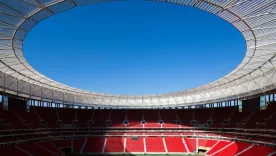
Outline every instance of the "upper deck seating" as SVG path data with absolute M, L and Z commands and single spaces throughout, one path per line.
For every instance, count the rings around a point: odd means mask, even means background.
M 193 110 L 188 110 L 182 109 L 184 110 L 176 110 L 177 115 L 179 119 L 180 121 L 181 119 L 181 127 L 192 127 L 191 121 L 193 120 Z
M 2 121 L 1 125 L 0 127 L 4 129 L 28 129 L 31 128 L 27 125 L 23 123 L 25 122 L 17 115 L 15 111 L 11 110 L 1 110 L 0 113 L 0 118 Z
M 112 122 L 111 127 L 125 127 L 124 120 L 126 120 L 126 111 L 124 110 L 112 110 L 111 113 L 111 120 Z
M 129 123 L 128 123 L 127 127 L 143 127 L 142 123 L 141 125 L 141 120 L 143 120 L 142 111 L 140 110 L 127 110 L 127 119 Z
M 208 122 L 206 121 L 211 119 L 212 111 L 212 109 L 198 109 L 194 110 L 194 116 L 193 120 L 196 120 L 197 122 L 197 124 L 203 125 L 207 123 Z
M 92 121 L 93 119 L 93 115 L 95 111 L 94 110 L 84 109 L 78 109 L 76 112 L 76 119 L 78 122 L 77 127 L 79 127 L 88 128 L 89 126 L 89 121 Z
M 211 123 L 210 127 L 219 128 L 223 126 L 221 125 L 225 122 L 224 121 L 228 120 L 228 119 L 233 111 L 234 109 L 238 109 L 236 107 L 232 108 L 234 107 L 226 107 L 224 108 L 213 108 L 213 111 L 211 119 L 212 121 L 212 125 Z
M 64 108 L 59 108 L 61 109 L 57 109 L 58 116 L 59 120 L 61 120 L 63 124 L 71 125 L 73 122 L 74 119 L 75 121 L 76 113 L 77 110 L 76 109 Z
M 177 118 L 176 114 L 174 110 L 160 110 L 160 113 L 161 119 L 163 122 L 162 127 L 179 127 L 179 126 L 176 122 Z
M 39 107 L 34 107 L 35 110 L 39 116 L 41 120 L 43 120 L 42 124 L 43 123 L 44 123 L 46 127 L 51 128 L 57 128 L 61 126 L 57 123 L 57 119 L 58 120 L 56 109 L 55 108 Z
M 240 126 L 239 123 L 243 122 L 242 121 L 247 119 L 251 114 L 251 112 L 239 112 L 238 108 L 237 110 L 236 108 L 235 110 L 231 117 L 230 118 L 230 122 L 223 127 L 228 128 L 236 128 Z
M 143 110 L 144 116 L 144 120 L 146 120 L 146 124 L 143 126 L 148 128 L 153 127 L 155 127 L 160 128 L 161 126 L 158 122 L 159 119 L 160 121 L 160 117 L 159 110 L 154 111 L 150 110 Z
M 110 111 L 112 110 L 107 110 L 97 109 L 99 110 L 95 110 L 94 117 L 93 116 L 94 123 L 91 125 L 89 126 L 94 127 L 107 127 L 106 121 L 109 120 L 110 120 Z

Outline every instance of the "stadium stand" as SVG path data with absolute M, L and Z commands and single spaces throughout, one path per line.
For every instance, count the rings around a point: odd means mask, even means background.
M 44 142 L 39 142 L 38 144 L 46 149 L 47 149 L 56 155 L 61 156 L 63 155 L 63 152 L 61 151 L 55 146 L 50 142 L 48 141 Z
M 106 140 L 106 142 L 104 150 L 105 153 L 115 152 L 116 154 L 116 152 L 121 153 L 124 151 L 124 138 L 122 137 L 108 137 Z
M 84 109 L 78 109 L 76 112 L 76 120 L 78 121 L 77 123 L 77 127 L 81 127 L 86 128 L 90 127 L 89 121 L 93 121 L 94 112 L 96 111 Z
M 82 149 L 82 147 L 85 142 L 85 138 L 76 138 L 78 139 L 73 139 L 72 142 L 72 148 L 74 153 L 80 153 Z
M 214 146 L 218 141 L 216 140 L 211 140 L 203 139 L 199 139 L 198 142 L 198 146 L 204 148 L 210 148 Z
M 218 152 L 219 151 L 223 148 L 228 147 L 227 145 L 231 144 L 231 142 L 227 141 L 218 141 L 210 150 L 206 152 L 206 154 L 211 155 L 212 155 Z
M 77 154 L 127 154 L 125 153 L 140 154 L 150 153 L 153 154 L 183 154 L 196 153 L 201 150 L 206 151 L 207 155 L 221 156 L 242 155 L 247 156 L 257 154 L 261 156 L 271 155 L 275 155 L 275 133 L 274 124 L 270 123 L 276 111 L 274 102 L 268 105 L 266 110 L 253 111 L 253 113 L 247 112 L 239 112 L 236 106 L 235 107 L 191 109 L 168 109 L 150 110 L 84 109 L 62 108 L 54 108 L 31 106 L 28 111 L 25 109 L 14 109 L 12 105 L 8 110 L 2 110 L 0 116 L 1 121 L 0 152 L 6 153 L 11 149 L 13 154 L 21 155 L 31 155 L 60 156 L 71 152 Z M 229 121 L 228 125 L 225 120 Z M 140 123 L 144 120 L 144 124 Z
M 146 152 L 143 150 L 145 150 L 144 145 L 144 138 L 140 137 L 126 137 L 126 147 L 125 152 L 128 153 L 142 153 Z
M 11 155 L 18 156 L 16 155 L 21 156 L 29 156 L 30 154 L 22 149 L 15 146 L 10 146 L 8 147 L 4 147 L 0 148 L 1 155 L 5 155 L 9 156 L 7 155 Z
M 157 122 L 160 120 L 160 115 L 159 110 L 155 111 L 148 110 L 144 110 L 142 111 L 144 118 L 144 119 L 146 122 L 144 125 L 144 127 L 151 128 L 160 128 L 161 126 L 162 125 Z
M 144 95 L 140 96 L 115 95 L 87 91 L 67 86 L 50 79 L 34 69 L 25 59 L 22 46 L 25 38 L 30 30 L 41 21 L 57 13 L 79 6 L 101 2 L 92 0 L 0 0 L 0 62 L 1 66 L 0 71 L 0 156 L 62 156 L 69 155 L 142 154 L 168 154 L 193 155 L 200 154 L 214 156 L 276 156 L 276 96 L 275 92 L 276 84 L 275 70 L 276 64 L 275 49 L 276 45 L 275 36 L 276 29 L 275 0 L 203 0 L 161 1 L 187 6 L 191 6 L 212 13 L 229 22 L 242 34 L 246 42 L 247 50 L 245 57 L 238 67 L 227 75 L 211 83 L 188 90 L 163 94 Z
M 106 139 L 103 137 L 89 137 L 87 140 L 82 152 L 85 153 L 102 153 L 102 152 L 105 142 Z
M 181 122 L 181 127 L 185 128 L 186 127 L 192 127 L 191 121 L 193 120 L 193 111 L 189 110 L 177 110 L 176 112 L 178 117 Z
M 163 128 L 168 127 L 168 128 L 171 127 L 179 127 L 180 123 L 178 125 L 176 121 L 179 119 L 177 118 L 175 110 L 160 110 L 160 120 L 164 121 L 163 122 L 162 127 L 165 127 Z
M 126 121 L 126 111 L 124 110 L 112 110 L 111 113 L 111 120 L 112 124 L 109 126 L 114 127 L 125 127 L 124 121 Z
M 186 138 L 184 138 L 184 140 L 186 144 L 189 151 L 192 152 L 196 151 L 197 146 L 196 143 L 196 139 Z
M 169 153 L 174 152 L 187 152 L 187 150 L 182 138 L 178 137 L 166 137 L 165 140 L 167 149 Z
M 254 145 L 256 146 L 253 146 L 247 150 L 243 152 L 240 154 L 238 155 L 243 156 L 248 156 L 257 155 L 255 156 L 262 155 L 268 155 L 274 151 L 275 151 L 275 148 L 272 148 L 264 146 Z
M 144 120 L 144 118 L 142 114 L 142 111 L 138 110 L 127 110 L 127 119 L 129 123 L 128 122 L 127 127 L 131 127 L 135 128 L 136 126 L 136 128 L 143 127 L 143 125 L 141 123 L 142 120 Z
M 163 139 L 160 137 L 146 137 L 145 141 L 146 151 L 147 152 L 153 152 L 157 153 L 161 152 L 165 152 L 165 149 Z

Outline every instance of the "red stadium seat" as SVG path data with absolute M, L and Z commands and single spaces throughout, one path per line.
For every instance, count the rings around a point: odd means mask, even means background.
M 13 146 L 8 146 L 10 147 L 6 147 L 0 148 L 0 154 L 4 156 L 29 156 L 29 153 L 25 151 Z
M 196 151 L 196 139 L 192 139 L 184 138 L 185 143 L 187 144 L 187 148 L 188 148 L 190 152 L 192 152 Z
M 182 140 L 182 138 L 176 137 L 166 137 L 165 139 L 166 145 L 168 152 L 187 152 L 187 150 Z
M 254 146 L 251 148 L 245 151 L 238 156 L 256 156 L 254 155 L 259 156 L 265 156 L 269 154 L 274 151 L 275 151 L 275 148 L 265 147 L 267 146 L 254 145 L 256 146 Z
M 82 152 L 83 153 L 102 153 L 104 142 L 105 142 L 105 138 L 101 137 L 89 137 L 87 140 L 86 144 Z
M 83 145 L 84 145 L 85 139 L 86 138 L 76 138 L 78 139 L 73 139 L 73 147 L 72 147 L 74 152 L 79 153 L 80 153 Z
M 216 153 L 216 151 L 217 153 L 219 149 L 220 150 L 225 147 L 232 142 L 226 141 L 220 141 L 215 145 L 210 149 L 210 150 L 205 153 L 209 155 Z
M 126 147 L 125 152 L 129 153 L 138 152 L 144 152 L 144 138 L 140 137 L 133 139 L 131 137 L 127 137 L 126 140 Z
M 108 137 L 107 140 L 104 152 L 106 153 L 113 152 L 123 152 L 124 150 L 124 138 L 120 137 Z
M 162 138 L 160 137 L 146 137 L 146 151 L 149 152 L 165 152 L 164 144 Z
M 262 150 L 265 154 L 269 153 L 272 155 L 275 150 L 273 148 L 259 145 L 252 146 L 250 141 L 254 142 L 259 141 L 263 143 L 271 143 L 276 140 L 268 135 L 264 136 L 258 135 L 250 136 L 238 134 L 232 134 L 230 130 L 226 129 L 213 130 L 207 127 L 203 129 L 190 128 L 199 124 L 204 124 L 208 120 L 213 121 L 210 125 L 213 128 L 221 128 L 223 127 L 220 123 L 229 118 L 230 123 L 223 126 L 226 128 L 233 128 L 238 127 L 235 132 L 238 132 L 248 128 L 253 128 L 256 122 L 262 120 L 257 117 L 266 118 L 275 113 L 273 104 L 268 106 L 267 110 L 257 111 L 253 113 L 238 112 L 236 107 L 207 109 L 179 110 L 164 109 L 160 110 L 122 110 L 100 109 L 91 110 L 87 109 L 83 109 L 31 107 L 30 112 L 24 112 L 24 110 L 15 110 L 1 111 L 0 116 L 2 120 L 0 127 L 3 132 L 12 135 L 0 136 L 0 143 L 9 143 L 15 141 L 19 142 L 22 140 L 40 138 L 46 138 L 51 140 L 44 140 L 28 143 L 18 143 L 18 147 L 14 147 L 16 152 L 30 153 L 34 155 L 38 155 L 40 151 L 44 151 L 42 155 L 63 155 L 62 149 L 70 147 L 75 154 L 82 153 L 86 154 L 129 153 L 163 153 L 195 153 L 198 147 L 208 150 L 207 155 L 233 155 L 237 154 L 244 155 L 249 155 L 253 153 L 258 153 L 258 150 Z M 218 137 L 221 139 L 247 139 L 247 143 L 226 141 L 224 140 L 217 141 Z M 268 127 L 273 128 L 274 117 L 270 117 L 267 125 L 259 126 L 257 130 L 261 128 Z M 175 121 L 181 121 L 181 128 L 188 128 L 179 131 L 179 126 Z M 244 119 L 248 119 L 243 125 L 236 125 Z M 195 137 L 199 136 L 197 148 L 196 138 L 190 138 L 191 136 Z M 58 125 L 68 124 L 69 128 Z M 192 120 L 199 122 L 192 125 Z M 106 125 L 106 121 L 110 121 L 110 125 Z M 0 148 L 5 152 L 8 148 Z M 125 127 L 124 121 L 129 121 Z M 145 121 L 144 127 L 141 121 Z M 17 136 L 21 133 L 27 134 Z M 77 123 L 72 124 L 72 120 Z M 58 119 L 62 122 L 57 123 Z M 10 131 L 5 132 L 6 128 Z M 69 125 L 76 125 L 74 127 Z

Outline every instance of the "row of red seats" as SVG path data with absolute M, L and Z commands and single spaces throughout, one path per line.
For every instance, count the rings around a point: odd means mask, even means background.
M 251 156 L 253 155 L 264 156 L 275 153 L 276 149 L 271 147 L 256 145 L 252 145 L 247 143 L 218 140 L 198 139 L 198 140 L 191 138 L 167 137 L 163 138 L 159 137 L 138 137 L 134 138 L 128 137 L 110 137 L 106 138 L 102 137 L 91 137 L 87 138 L 78 138 L 71 140 L 61 140 L 40 142 L 26 143 L 21 144 L 14 146 L 4 147 L 0 148 L 1 155 L 28 155 L 55 156 L 59 156 L 63 155 L 62 148 L 73 147 L 72 150 L 75 153 L 104 153 L 171 153 L 185 153 L 196 152 L 196 148 L 204 148 L 209 150 L 205 153 L 208 155 L 219 156 L 231 156 L 237 154 L 243 156 Z
M 31 107 L 30 112 L 22 111 L 15 111 L 11 110 L 7 111 L 1 111 L 0 115 L 0 119 L 5 120 L 0 126 L 1 129 L 9 129 L 13 128 L 18 129 L 38 128 L 53 127 L 60 127 L 59 124 L 72 125 L 73 121 L 76 121 L 78 127 L 88 127 L 89 125 L 92 127 L 107 127 L 106 122 L 110 120 L 111 122 L 111 127 L 143 127 L 140 121 L 146 120 L 144 127 L 180 127 L 190 127 L 194 126 L 191 122 L 192 120 L 196 120 L 198 124 L 205 124 L 209 120 L 213 122 L 209 127 L 222 127 L 223 122 L 228 119 L 229 123 L 224 125 L 225 128 L 260 128 L 267 129 L 269 128 L 276 129 L 276 127 L 273 122 L 276 115 L 272 115 L 276 113 L 276 104 L 269 104 L 267 110 L 261 111 L 257 111 L 253 113 L 245 112 L 240 113 L 236 107 L 230 107 L 209 109 L 181 110 L 109 110 L 96 110 L 74 109 L 60 109 L 40 107 Z M 265 125 L 256 125 L 257 122 L 261 123 L 264 119 L 268 119 L 271 118 Z M 122 121 L 127 121 L 129 122 L 126 126 Z M 162 121 L 164 123 L 159 125 L 158 120 Z M 181 121 L 181 124 L 177 125 L 176 121 Z M 90 120 L 94 124 L 89 124 Z
M 108 153 L 124 152 L 129 153 L 127 152 L 133 153 L 146 152 L 148 153 L 155 152 L 182 153 L 195 152 L 197 148 L 196 139 L 189 138 L 169 137 L 162 138 L 160 137 L 147 137 L 145 138 L 141 137 L 133 139 L 130 137 L 125 138 L 119 137 L 110 137 L 106 139 L 105 149 L 103 149 L 104 144 L 105 140 L 97 138 L 99 140 L 94 140 L 94 138 L 88 138 L 89 142 L 87 142 L 83 152 L 85 153 L 94 152 L 104 152 Z M 241 155 L 247 156 L 247 153 L 251 153 L 251 150 L 247 151 L 245 150 L 251 148 L 249 147 L 258 148 L 265 151 L 261 153 L 258 156 L 266 155 L 270 153 L 275 152 L 276 150 L 270 147 L 256 145 L 256 146 L 247 143 L 237 142 L 212 140 L 198 139 L 198 147 L 208 147 L 210 150 L 206 153 L 209 155 L 216 154 L 214 155 L 223 156 L 234 155 L 241 152 L 247 152 Z M 101 143 L 97 150 L 95 148 L 91 151 L 89 150 L 95 143 L 95 141 L 99 141 Z M 125 151 L 124 148 L 124 143 L 125 145 Z

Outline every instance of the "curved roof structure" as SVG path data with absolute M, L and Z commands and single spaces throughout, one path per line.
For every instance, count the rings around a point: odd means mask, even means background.
M 70 87 L 52 80 L 41 74 L 30 66 L 24 57 L 22 47 L 24 39 L 28 32 L 37 24 L 48 17 L 60 12 L 79 6 L 89 4 L 93 4 L 105 1 L 89 0 L 0 0 L 0 81 L 1 91 L 12 94 L 34 99 L 43 100 L 47 99 L 49 100 L 70 103 L 89 105 L 124 107 L 149 107 L 172 106 L 180 106 L 195 105 L 207 103 L 241 98 L 263 93 L 276 88 L 276 79 L 275 74 L 276 60 L 275 56 L 276 52 L 276 0 L 161 0 L 158 2 L 173 3 L 185 6 L 191 6 L 214 14 L 224 19 L 230 23 L 240 31 L 246 40 L 247 48 L 246 55 L 243 60 L 235 70 L 223 77 L 211 83 L 195 88 L 188 90 L 163 94 L 144 95 L 138 96 L 115 95 L 86 91 Z

